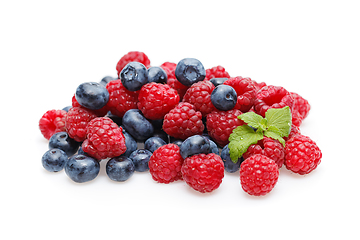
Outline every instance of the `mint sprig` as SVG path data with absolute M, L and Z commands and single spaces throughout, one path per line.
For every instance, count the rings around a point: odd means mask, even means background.
M 230 151 L 230 158 L 235 164 L 241 156 L 245 153 L 250 145 L 255 144 L 260 140 L 264 139 L 264 136 L 277 140 L 285 146 L 285 140 L 282 138 L 288 136 L 291 130 L 291 122 L 292 118 L 290 109 L 287 105 L 286 107 L 279 109 L 269 109 L 265 114 L 265 118 L 253 112 L 248 112 L 238 116 L 239 119 L 247 123 L 247 125 L 237 126 L 230 135 L 229 140 L 230 142 L 228 146 Z

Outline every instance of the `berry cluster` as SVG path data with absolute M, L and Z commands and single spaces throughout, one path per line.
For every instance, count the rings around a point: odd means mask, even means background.
M 99 161 L 106 161 L 106 172 L 111 181 L 127 181 L 135 171 L 149 171 L 154 181 L 167 184 L 176 181 L 184 181 L 191 188 L 201 193 L 212 192 L 220 186 L 225 173 L 239 173 L 241 186 L 248 194 L 257 196 L 269 193 L 276 185 L 279 175 L 279 170 L 283 165 L 292 172 L 303 175 L 311 172 L 320 164 L 322 153 L 314 141 L 300 132 L 300 125 L 310 112 L 310 103 L 297 93 L 287 91 L 284 87 L 269 85 L 263 82 L 259 83 L 251 79 L 238 76 L 232 77 L 221 65 L 206 69 L 198 59 L 186 58 L 177 63 L 165 62 L 159 66 L 151 66 L 149 58 L 142 52 L 133 51 L 124 55 L 116 64 L 117 78 L 106 76 L 100 82 L 86 82 L 79 85 L 71 99 L 72 105 L 60 110 L 49 110 L 40 118 L 39 127 L 44 137 L 49 140 L 49 149 L 42 157 L 43 168 L 54 173 L 63 169 L 69 178 L 78 183 L 90 181 L 96 178 L 100 169 Z

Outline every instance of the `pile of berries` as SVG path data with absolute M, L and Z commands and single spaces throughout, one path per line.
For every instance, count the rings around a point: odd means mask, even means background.
M 100 169 L 99 161 L 106 161 L 106 172 L 110 180 L 124 182 L 136 172 L 148 171 L 154 181 L 167 184 L 176 181 L 183 181 L 194 190 L 204 193 L 213 191 L 220 186 L 225 173 L 239 173 L 241 186 L 248 194 L 257 196 L 269 193 L 276 185 L 279 175 L 279 170 L 283 165 L 292 172 L 303 175 L 311 172 L 319 165 L 322 154 L 315 142 L 300 132 L 300 125 L 310 112 L 310 104 L 303 97 L 280 86 L 275 86 L 238 76 L 231 77 L 222 65 L 206 69 L 198 59 L 186 58 L 177 63 L 165 62 L 159 66 L 151 66 L 149 58 L 143 52 L 129 52 L 122 57 L 116 65 L 117 77 L 104 77 L 100 82 L 87 82 L 79 84 L 72 98 L 72 105 L 60 110 L 49 110 L 40 118 L 39 127 L 44 137 L 49 140 L 49 149 L 42 157 L 43 168 L 54 173 L 65 169 L 66 176 L 78 183 L 90 181 L 96 178 Z M 286 107 L 291 109 L 291 128 L 284 138 L 284 142 L 266 135 L 248 148 L 236 162 L 230 157 L 229 138 L 236 128 L 249 124 L 238 117 L 245 113 L 252 112 L 265 118 L 268 109 L 279 109 Z M 254 133 L 257 129 L 249 125 Z

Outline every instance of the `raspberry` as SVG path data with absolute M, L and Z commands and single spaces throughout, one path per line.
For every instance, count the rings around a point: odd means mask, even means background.
M 164 116 L 179 103 L 180 98 L 177 92 L 168 85 L 159 83 L 152 82 L 143 86 L 139 92 L 138 101 L 139 99 L 137 106 L 142 112 L 145 117 L 152 120 L 163 119 Z
M 193 105 L 189 103 L 185 102 L 180 102 L 175 108 L 165 115 L 163 123 L 163 130 L 169 135 L 175 138 L 184 139 L 197 134 L 201 135 L 204 129 L 204 125 L 202 121 L 202 116 L 201 112 L 197 111 Z
M 176 63 L 168 62 L 165 62 L 159 66 L 167 73 L 168 80 L 170 78 L 176 78 L 175 75 Z
M 207 115 L 207 127 L 208 133 L 213 140 L 222 147 L 229 143 L 229 137 L 233 130 L 234 129 L 238 126 L 240 126 L 244 124 L 244 122 L 236 117 L 242 114 L 241 110 L 235 109 L 231 109 L 233 110 L 225 111 L 215 110 Z
M 285 151 L 283 145 L 277 140 L 272 139 L 272 138 L 265 137 L 261 140 L 257 142 L 259 143 L 251 145 L 243 155 L 244 159 L 246 159 L 256 154 L 260 154 L 266 156 L 271 159 L 277 164 L 278 168 L 281 168 L 283 164 L 285 155 Z
M 289 106 L 291 110 L 292 109 L 294 100 L 293 99 L 290 94 L 285 88 L 278 86 L 268 85 L 259 90 L 256 97 L 254 104 L 254 109 L 256 113 L 265 117 L 265 113 L 268 109 L 275 108 L 282 108 L 286 106 Z
M 94 113 L 97 117 L 101 117 L 105 116 L 108 112 L 109 111 L 108 104 L 101 108 L 102 109 L 93 110 L 86 108 L 80 105 L 76 99 L 75 94 L 74 94 L 72 98 L 72 107 L 80 107 L 88 110 Z
M 54 133 L 65 131 L 65 119 L 67 112 L 63 110 L 49 110 L 40 118 L 39 123 L 39 128 L 43 136 L 44 136 L 48 141 Z
M 301 115 L 298 111 L 294 110 L 292 110 L 292 125 L 297 126 L 295 127 L 300 127 L 301 123 L 302 123 L 303 119 Z
M 167 83 L 170 87 L 174 89 L 178 92 L 180 99 L 181 100 L 182 100 L 186 92 L 189 87 L 184 85 L 177 80 L 176 78 L 171 76 L 170 78 L 168 75 Z
M 150 61 L 146 54 L 142 52 L 136 51 L 131 51 L 124 55 L 118 62 L 116 68 L 118 76 L 119 76 L 121 71 L 128 63 L 133 62 L 139 62 L 145 65 L 146 69 L 150 67 Z
M 224 176 L 224 164 L 220 156 L 211 152 L 210 154 L 202 154 L 194 155 L 185 159 L 182 167 L 181 171 L 184 181 L 191 187 L 195 190 L 203 193 L 207 192 L 211 192 L 219 187 L 221 183 Z
M 86 137 L 88 123 L 93 119 L 97 117 L 93 112 L 82 107 L 72 107 L 68 112 L 65 119 L 65 125 L 66 131 L 69 135 L 71 139 L 72 137 L 75 141 L 80 142 L 84 141 Z
M 125 138 L 122 132 L 122 128 L 117 126 L 110 118 L 106 117 L 98 117 L 91 120 L 88 125 L 87 130 L 87 139 L 83 142 L 82 147 L 83 151 L 87 153 L 98 160 L 120 156 L 122 154 L 126 151 Z
M 285 142 L 286 141 L 290 139 L 294 136 L 300 134 L 301 134 L 300 128 L 294 125 L 294 124 L 291 126 L 291 130 L 288 136 L 289 137 L 284 137 Z
M 307 116 L 311 108 L 311 107 L 308 101 L 298 94 L 293 92 L 290 92 L 290 94 L 293 98 L 294 99 L 293 110 L 297 111 L 301 115 L 302 119 L 305 119 Z
M 292 171 L 301 175 L 307 174 L 314 170 L 320 164 L 322 156 L 322 152 L 313 140 L 306 136 L 299 134 L 293 137 L 286 142 L 285 153 L 285 164 L 286 168 Z
M 182 165 L 184 161 L 180 154 L 180 149 L 178 145 L 172 144 L 168 144 L 162 146 L 155 150 L 150 158 L 149 163 L 149 170 L 154 180 L 160 183 L 169 183 L 178 180 L 182 179 L 181 170 Z
M 125 88 L 122 84 L 120 78 L 119 80 L 115 80 L 108 83 L 106 87 L 108 91 L 110 96 L 109 99 L 107 106 L 111 113 L 117 116 L 122 117 L 128 109 L 137 109 L 138 95 L 139 91 L 130 91 Z
M 201 81 L 192 85 L 186 92 L 183 99 L 184 102 L 188 102 L 194 105 L 197 111 L 199 111 L 202 113 L 203 117 L 206 117 L 206 115 L 216 109 L 211 101 L 211 94 L 215 87 L 210 81 Z
M 256 95 L 256 88 L 253 82 L 250 78 L 243 78 L 239 76 L 240 77 L 237 77 L 231 78 L 224 82 L 225 85 L 228 85 L 234 88 L 237 94 L 237 102 L 235 108 L 238 109 L 243 112 L 247 112 L 250 110 L 254 103 Z
M 209 80 L 213 78 L 230 78 L 230 76 L 228 72 L 226 71 L 224 67 L 220 66 L 218 66 L 208 69 L 206 69 L 206 76 L 204 80 Z
M 267 85 L 265 82 L 260 82 L 260 83 L 256 81 L 251 79 L 252 83 L 255 85 L 256 91 L 257 92 L 263 87 Z
M 276 184 L 278 180 L 279 172 L 277 164 L 269 158 L 260 154 L 256 154 L 246 159 L 241 165 L 240 172 L 240 179 L 241 185 L 244 191 L 251 195 L 258 196 L 264 195 L 268 193 L 273 189 Z

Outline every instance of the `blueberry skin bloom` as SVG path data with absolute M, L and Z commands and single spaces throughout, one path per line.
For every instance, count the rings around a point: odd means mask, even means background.
M 200 61 L 196 59 L 192 58 L 185 58 L 180 61 L 177 65 L 175 71 L 175 75 L 176 77 L 179 82 L 186 86 L 190 86 L 195 83 L 204 80 L 206 75 L 206 71 L 204 67 Z
M 130 62 L 124 67 L 120 73 L 120 78 L 123 85 L 127 90 L 132 91 L 136 91 L 140 90 L 142 86 L 148 83 L 147 73 L 147 69 L 146 68 L 142 63 L 136 62 Z
M 167 76 L 166 72 L 161 68 L 159 67 L 149 67 L 151 68 L 147 69 L 148 78 L 148 82 L 165 83 L 167 83 Z
M 80 143 L 69 137 L 68 133 L 66 132 L 59 132 L 52 135 L 52 136 L 49 140 L 49 145 L 48 143 L 49 149 L 57 148 L 63 150 L 67 155 L 69 157 L 75 154 L 79 148 L 80 144 Z
M 81 155 L 75 155 L 68 159 L 68 160 L 65 165 L 65 171 L 68 177 L 75 182 L 80 183 L 82 183 L 90 181 L 94 179 L 98 176 L 100 170 L 100 166 L 99 162 L 95 159 L 89 156 L 79 154 Z
M 105 106 L 107 103 L 109 99 L 109 93 L 105 87 L 99 83 L 93 82 L 86 82 L 81 84 L 80 84 L 76 90 L 75 95 L 75 97 L 79 104 L 84 107 L 89 109 L 96 110 L 101 108 Z
M 243 157 L 239 158 L 238 159 L 237 163 L 235 163 L 231 160 L 228 146 L 227 144 L 222 150 L 221 154 L 220 155 L 224 163 L 224 167 L 226 172 L 231 173 L 233 173 L 239 170 L 240 168 L 241 163 L 245 160 L 244 159 Z
M 152 152 L 153 152 L 160 147 L 167 144 L 162 138 L 154 136 L 155 137 L 151 137 L 146 140 L 144 144 L 144 148 Z
M 144 117 L 139 109 L 129 109 L 124 115 L 122 121 L 123 126 L 128 133 L 132 136 L 138 141 L 143 141 L 152 136 L 154 132 L 154 129 L 152 123 Z
M 139 172 L 144 172 L 149 170 L 148 162 L 149 162 L 151 155 L 152 157 L 152 152 L 148 151 L 150 150 L 143 149 L 139 149 L 132 152 L 132 153 L 129 157 L 133 162 L 135 166 L 135 170 Z
M 49 149 L 42 157 L 42 164 L 45 169 L 50 172 L 57 172 L 62 170 L 63 169 L 68 158 L 67 154 L 63 151 L 60 149 Z
M 199 154 L 202 153 L 206 154 L 210 153 L 211 146 L 209 141 L 206 137 L 199 135 L 194 135 L 184 140 L 180 147 L 180 154 L 182 157 L 184 159 L 193 155 Z
M 235 106 L 237 102 L 237 94 L 235 90 L 235 89 L 230 86 L 226 85 L 217 85 L 211 94 L 211 98 L 210 96 L 211 101 L 216 108 L 223 111 L 227 111 L 233 109 Z
M 135 166 L 131 159 L 128 159 L 130 158 L 123 156 L 119 156 L 121 157 L 116 157 L 109 160 L 106 165 L 106 172 L 108 176 L 111 180 L 119 182 L 123 182 L 129 179 L 133 174 L 135 170 Z

